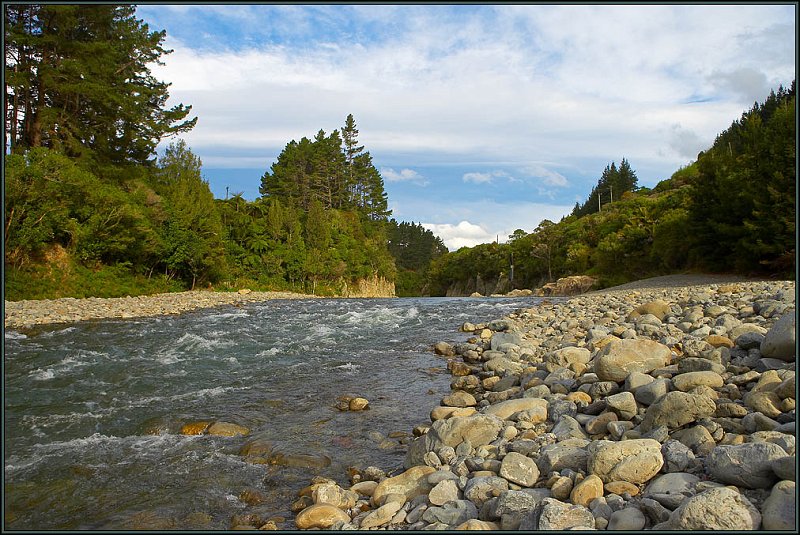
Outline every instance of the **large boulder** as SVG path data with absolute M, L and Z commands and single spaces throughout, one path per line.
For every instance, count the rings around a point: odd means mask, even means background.
M 667 393 L 650 406 L 640 425 L 641 432 L 646 432 L 661 426 L 666 426 L 671 429 L 675 429 L 695 421 L 700 418 L 709 417 L 715 413 L 716 407 L 715 401 L 706 396 L 677 391 Z
M 518 412 L 532 410 L 539 411 L 543 409 L 546 411 L 548 406 L 548 401 L 541 398 L 520 398 L 500 402 L 490 405 L 482 410 L 482 414 L 494 416 L 503 420 L 507 419 L 514 414 Z
M 793 311 L 782 316 L 767 333 L 760 346 L 760 350 L 763 357 L 774 358 L 790 362 L 795 361 L 796 355 L 795 312 Z
M 605 483 L 616 481 L 625 481 L 635 484 L 645 483 L 657 475 L 664 463 L 661 451 L 661 445 L 658 441 L 651 439 L 633 439 L 617 442 L 603 440 L 592 442 L 587 449 L 588 455 L 588 472 L 597 476 Z
M 761 524 L 761 515 L 756 507 L 744 496 L 738 492 L 726 487 L 719 487 L 706 490 L 686 500 L 674 511 L 670 515 L 668 520 L 653 526 L 653 531 L 681 530 L 734 530 L 738 531 L 751 530 L 758 530 Z
M 776 477 L 771 467 L 772 461 L 787 455 L 786 451 L 778 445 L 768 442 L 752 442 L 736 445 L 723 445 L 715 447 L 705 459 L 705 467 L 708 473 L 715 479 L 721 482 L 747 488 L 768 488 L 775 483 Z
M 410 444 L 405 461 L 405 468 L 424 464 L 424 455 L 429 452 L 438 450 L 442 446 L 456 447 L 466 440 L 474 447 L 484 445 L 496 439 L 503 426 L 502 420 L 493 415 L 479 413 L 465 417 L 453 417 L 435 421 L 429 431 Z
M 372 503 L 381 506 L 387 495 L 392 494 L 402 494 L 405 498 L 406 502 L 421 494 L 428 494 L 433 487 L 428 480 L 428 475 L 436 471 L 436 469 L 428 466 L 414 466 L 399 475 L 385 479 L 378 483 L 372 494 Z
M 597 282 L 597 278 L 581 275 L 579 276 L 571 276 L 558 279 L 555 283 L 548 283 L 534 292 L 538 296 L 568 296 L 580 294 L 590 290 Z
M 594 360 L 594 371 L 601 381 L 614 381 L 621 384 L 632 371 L 646 373 L 669 364 L 671 352 L 668 347 L 655 341 L 640 339 L 623 339 L 611 342 L 601 349 Z
M 791 530 L 796 529 L 796 485 L 794 481 L 780 481 L 773 488 L 770 495 L 765 501 L 762 508 L 762 519 L 763 523 L 762 528 L 765 530 Z

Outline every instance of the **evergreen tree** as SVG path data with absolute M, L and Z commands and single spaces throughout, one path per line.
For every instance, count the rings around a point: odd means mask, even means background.
M 146 24 L 134 16 L 135 6 L 103 5 L 52 5 L 48 4 L 14 5 L 5 5 L 5 55 L 6 127 L 8 148 L 14 153 L 41 146 L 56 149 L 97 169 L 109 166 L 150 163 L 157 143 L 164 137 L 187 131 L 195 125 L 197 119 L 185 120 L 192 108 L 179 104 L 167 110 L 168 84 L 156 81 L 148 66 L 170 52 L 161 46 L 166 32 L 151 32 Z

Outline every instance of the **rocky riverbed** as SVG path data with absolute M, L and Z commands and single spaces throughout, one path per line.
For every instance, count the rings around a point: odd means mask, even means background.
M 246 290 L 236 292 L 192 291 L 119 298 L 86 298 L 82 299 L 70 298 L 11 301 L 4 301 L 4 323 L 6 328 L 19 329 L 28 329 L 38 325 L 66 323 L 95 319 L 116 318 L 128 318 L 176 314 L 199 309 L 264 301 L 274 299 L 307 299 L 315 296 L 290 292 L 258 292 Z
M 796 442 L 795 413 L 795 283 L 791 280 L 690 285 L 668 284 L 653 289 L 640 284 L 539 305 L 484 324 L 463 324 L 463 330 L 474 334 L 465 344 L 438 343 L 435 347 L 453 376 L 451 390 L 430 413 L 431 422 L 416 427 L 402 467 L 388 473 L 374 467 L 350 470 L 347 482 L 315 478 L 292 505 L 297 529 L 451 529 L 554 530 L 579 529 L 622 530 L 796 530 L 795 502 Z

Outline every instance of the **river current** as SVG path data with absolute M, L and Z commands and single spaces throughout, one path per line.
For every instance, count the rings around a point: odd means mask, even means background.
M 246 488 L 256 489 L 267 498 L 257 509 L 260 515 L 284 517 L 286 530 L 293 527 L 289 505 L 316 474 L 348 486 L 346 468 L 376 466 L 387 471 L 401 468 L 405 452 L 397 437 L 417 425 L 430 423 L 429 412 L 450 389 L 445 359 L 432 354 L 432 343 L 465 341 L 469 335 L 457 331 L 462 322 L 486 322 L 535 303 L 534 298 L 405 298 L 401 299 L 323 299 L 277 300 L 234 307 L 224 307 L 171 316 L 86 322 L 40 328 L 33 332 L 4 332 L 4 524 L 6 529 L 47 530 L 172 528 L 230 529 L 231 516 L 253 510 L 237 497 Z M 265 437 L 280 452 L 330 457 L 331 465 L 324 468 L 301 468 L 247 463 L 237 452 L 252 437 Z M 184 423 L 219 420 L 250 428 L 248 437 L 188 436 L 179 433 Z M 368 398 L 371 409 L 360 412 L 337 411 L 336 399 L 345 393 Z

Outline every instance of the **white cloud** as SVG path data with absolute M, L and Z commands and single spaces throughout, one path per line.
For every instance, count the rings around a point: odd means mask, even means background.
M 446 246 L 451 250 L 456 250 L 462 247 L 470 247 L 495 240 L 495 236 L 480 225 L 473 224 L 467 221 L 462 221 L 455 225 L 447 223 L 443 224 L 437 224 L 423 223 L 422 226 L 429 230 L 442 239 Z
M 391 168 L 381 168 L 380 173 L 384 179 L 390 182 L 410 182 L 424 186 L 428 184 L 428 183 L 424 176 L 420 175 L 417 171 L 406 168 L 396 171 Z
M 568 181 L 564 176 L 557 172 L 547 169 L 540 165 L 530 165 L 523 168 L 523 172 L 530 176 L 540 179 L 545 184 L 549 186 L 562 187 L 568 186 Z
M 513 182 L 514 179 L 507 172 L 496 170 L 498 171 L 493 171 L 484 173 L 480 172 L 470 172 L 463 174 L 462 179 L 465 182 L 472 182 L 476 184 L 488 183 L 492 183 L 494 178 L 506 178 Z

